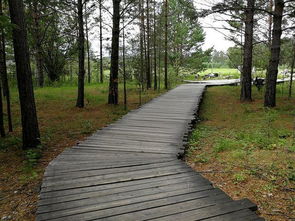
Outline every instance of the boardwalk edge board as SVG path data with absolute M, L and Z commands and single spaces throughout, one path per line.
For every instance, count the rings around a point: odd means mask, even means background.
M 199 110 L 207 84 L 184 84 L 173 89 L 130 112 L 116 121 L 101 129 L 71 148 L 67 149 L 50 162 L 45 171 L 38 204 L 36 217 L 36 221 L 51 220 L 59 221 L 116 220 L 189 220 L 265 220 L 256 214 L 257 205 L 247 199 L 234 201 L 219 188 L 214 187 L 211 182 L 185 164 L 184 160 L 188 145 L 189 137 L 199 121 Z

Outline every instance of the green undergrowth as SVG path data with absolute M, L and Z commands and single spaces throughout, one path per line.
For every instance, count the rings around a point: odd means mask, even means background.
M 247 194 L 251 195 L 254 191 L 253 199 L 265 206 L 263 199 L 259 199 L 260 195 L 266 194 L 266 201 L 268 196 L 274 197 L 275 192 L 278 196 L 283 193 L 287 196 L 283 203 L 273 199 L 277 204 L 286 206 L 283 210 L 287 210 L 292 203 L 293 198 L 287 190 L 293 190 L 295 182 L 295 95 L 293 90 L 293 99 L 287 99 L 287 92 L 288 84 L 284 86 L 278 85 L 277 107 L 272 109 L 263 108 L 263 92 L 253 88 L 253 95 L 254 101 L 249 103 L 240 103 L 239 98 L 240 87 L 216 87 L 208 88 L 201 106 L 200 114 L 201 122 L 197 125 L 190 138 L 187 157 L 187 161 L 198 169 L 201 170 L 217 171 L 217 174 L 207 176 L 218 183 L 221 179 L 229 185 L 239 185 L 232 188 L 238 188 L 238 192 L 246 192 L 247 186 L 251 186 L 252 190 L 249 190 Z

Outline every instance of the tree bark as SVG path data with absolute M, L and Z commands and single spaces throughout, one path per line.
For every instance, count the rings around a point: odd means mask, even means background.
M 293 76 L 294 72 L 295 58 L 295 39 L 293 39 L 293 55 L 291 67 L 291 74 L 290 79 L 289 90 L 288 97 L 291 98 L 292 96 L 292 92 Z
M 0 72 L 2 83 L 3 81 L 3 76 L 6 75 L 7 75 L 6 62 L 5 54 L 5 50 L 4 33 L 2 28 L 0 31 Z M 3 105 L 2 94 L 2 90 L 1 81 L 0 84 L 0 133 L 1 137 L 5 137 L 4 120 Z M 3 14 L 2 9 L 2 0 L 0 0 L 0 16 L 4 15 Z
M 146 17 L 147 35 L 146 39 L 147 43 L 147 49 L 146 72 L 147 85 L 147 89 L 150 89 L 151 87 L 151 68 L 150 51 L 150 19 L 149 2 L 151 0 L 146 0 L 146 8 L 147 6 L 146 13 L 147 13 Z
M 124 100 L 124 109 L 127 110 L 127 96 L 126 79 L 126 68 L 125 51 L 125 29 L 124 24 L 125 26 L 125 20 L 123 16 L 123 34 L 122 32 L 123 38 L 123 84 Z
M 120 1 L 122 0 L 113 0 L 113 21 L 112 38 L 111 61 L 110 74 L 109 91 L 108 104 L 118 104 L 118 74 L 119 54 L 119 42 L 120 22 Z
M 158 48 L 158 89 L 160 92 L 161 86 L 161 62 L 162 58 L 161 53 L 161 45 L 162 43 L 161 38 L 162 36 L 159 37 Z M 161 26 L 160 24 L 159 26 Z
M 243 65 L 241 87 L 241 91 L 240 100 L 243 101 L 252 101 L 252 65 L 253 43 L 253 36 L 254 16 L 254 12 L 255 0 L 248 0 L 247 3 L 247 8 L 245 11 L 246 16 L 245 25 L 245 37 L 244 48 Z
M 1 137 L 5 137 L 4 121 L 3 116 L 4 116 L 3 109 L 2 93 L 2 89 L 1 84 L 0 82 L 0 133 Z
M 22 131 L 23 141 L 23 148 L 26 149 L 33 148 L 37 147 L 40 143 L 40 136 L 37 118 L 33 87 L 32 80 L 32 76 L 30 64 L 29 50 L 28 48 L 26 28 L 24 12 L 24 6 L 22 0 L 9 0 L 10 15 L 12 24 L 14 24 L 13 33 L 13 41 L 16 67 L 19 96 L 21 108 Z
M 85 1 L 85 25 L 86 39 L 87 55 L 87 66 L 88 82 L 90 85 L 91 81 L 91 74 L 90 57 L 90 52 L 89 41 L 88 30 L 89 32 L 88 27 L 88 22 L 87 9 L 87 5 Z
M 3 94 L 6 99 L 6 105 L 8 120 L 8 124 L 9 132 L 11 132 L 13 131 L 12 122 L 11 110 L 10 97 L 10 93 L 8 81 L 8 76 L 7 72 L 6 59 L 5 42 L 5 38 L 3 29 L 1 29 L 0 32 L 0 74 L 2 83 L 3 93 Z M 2 0 L 0 0 L 0 16 L 3 15 L 3 9 Z
M 164 67 L 164 81 L 165 89 L 168 89 L 168 0 L 165 0 L 165 50 Z
M 267 15 L 269 16 L 268 19 L 268 43 L 269 47 L 271 47 L 272 33 L 272 29 L 273 19 L 271 14 Z M 269 0 L 269 11 L 272 12 L 273 8 L 273 0 Z
M 34 24 L 33 33 L 35 40 L 35 53 L 36 65 L 38 81 L 38 85 L 41 87 L 45 86 L 44 85 L 44 73 L 43 66 L 42 43 L 42 39 L 40 27 L 40 16 L 38 6 L 38 2 L 39 1 L 35 0 L 33 2 L 33 20 Z
M 78 26 L 79 32 L 78 37 L 79 63 L 78 83 L 78 93 L 76 105 L 77 107 L 82 108 L 84 107 L 84 85 L 85 71 L 84 62 L 85 58 L 84 43 L 84 31 L 83 12 L 83 5 L 82 0 L 78 0 L 78 5 L 77 3 L 78 11 Z
M 276 105 L 276 86 L 277 80 L 278 68 L 280 57 L 281 38 L 282 30 L 282 21 L 284 6 L 284 1 L 282 0 L 275 0 L 275 7 L 273 19 L 272 43 L 271 46 L 271 54 L 268 67 L 266 79 L 266 87 L 264 105 L 266 107 L 275 107 Z
M 153 20 L 154 20 L 153 23 L 154 34 L 153 38 L 154 44 L 153 43 L 154 49 L 154 90 L 157 90 L 157 56 L 156 39 L 156 1 L 154 1 Z
M 145 35 L 144 18 L 144 2 L 143 0 L 139 0 L 140 14 L 141 12 L 140 21 L 140 41 L 141 65 L 141 80 L 140 78 L 141 84 L 141 91 L 145 90 L 144 89 L 144 79 L 145 65 L 144 58 L 146 57 L 145 46 Z
M 103 41 L 102 34 L 102 4 L 101 0 L 99 2 L 99 14 L 100 12 L 99 18 L 100 34 L 100 83 L 103 83 L 103 56 L 102 47 L 103 49 L 102 45 Z

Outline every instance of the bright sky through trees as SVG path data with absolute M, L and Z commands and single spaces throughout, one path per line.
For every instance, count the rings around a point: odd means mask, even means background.
M 207 49 L 213 47 L 217 50 L 226 52 L 228 48 L 234 46 L 233 42 L 225 39 L 226 31 L 218 28 L 222 28 L 227 23 L 220 21 L 216 21 L 220 19 L 221 15 L 210 15 L 205 18 L 198 18 L 206 34 L 205 42 L 202 49 Z M 92 29 L 90 34 L 91 48 L 96 55 L 100 54 L 99 53 L 99 39 L 98 34 L 99 32 L 97 24 L 96 27 L 92 26 L 91 29 Z M 207 9 L 211 8 L 212 5 L 219 1 L 203 0 L 194 0 L 195 5 L 198 10 Z M 109 13 L 105 12 L 103 14 L 104 23 L 106 28 L 110 29 L 109 25 L 111 25 L 111 18 Z M 111 31 L 104 30 L 104 39 L 108 39 L 104 41 L 104 47 L 110 45 L 111 35 Z M 135 24 L 134 30 L 130 31 L 134 36 L 139 30 Z M 111 3 L 106 3 L 110 0 L 106 0 L 104 4 L 107 6 L 111 7 Z M 99 12 L 97 9 L 94 16 L 97 17 L 99 16 Z

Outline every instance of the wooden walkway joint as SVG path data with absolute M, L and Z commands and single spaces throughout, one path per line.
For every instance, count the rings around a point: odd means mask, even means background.
M 174 89 L 144 105 L 140 108 L 127 114 L 123 118 L 94 134 L 76 146 L 66 150 L 50 163 L 45 172 L 37 212 L 37 221 L 50 220 L 58 221 L 123 220 L 210 220 L 235 220 L 264 220 L 256 215 L 257 206 L 248 200 L 235 201 L 218 188 L 214 188 L 210 182 L 194 171 L 182 161 L 177 159 L 177 154 L 183 150 L 183 139 L 189 133 L 191 124 L 195 117 L 205 85 L 185 84 Z

